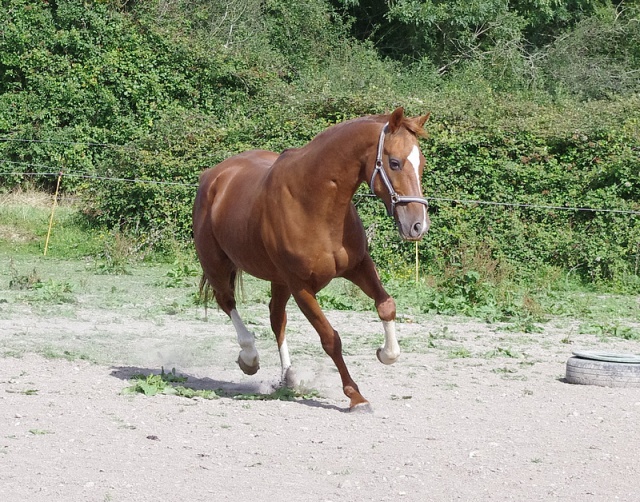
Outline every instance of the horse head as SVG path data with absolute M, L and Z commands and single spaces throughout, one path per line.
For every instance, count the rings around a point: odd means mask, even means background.
M 393 112 L 380 132 L 376 161 L 370 179 L 370 190 L 383 200 L 389 215 L 394 217 L 401 237 L 407 240 L 420 240 L 428 230 L 430 223 L 427 209 L 428 204 L 422 193 L 421 181 L 425 163 L 425 158 L 419 147 L 418 138 L 426 135 L 423 127 L 430 114 L 412 118 L 404 116 L 404 109 L 400 107 Z

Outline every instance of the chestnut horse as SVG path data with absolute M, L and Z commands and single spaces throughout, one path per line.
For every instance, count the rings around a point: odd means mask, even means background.
M 270 321 L 277 343 L 281 361 L 283 383 L 290 377 L 291 364 L 285 336 L 286 305 L 291 296 L 320 336 L 322 347 L 335 363 L 341 377 L 344 393 L 350 400 L 350 409 L 371 409 L 347 370 L 342 354 L 341 339 L 320 308 L 315 295 L 335 277 L 344 277 L 360 287 L 375 303 L 385 333 L 384 344 L 377 351 L 378 359 L 385 364 L 395 363 L 401 352 L 395 334 L 396 303 L 383 288 L 374 264 L 368 252 L 365 231 L 351 198 L 362 183 L 369 183 L 372 192 L 383 200 L 389 215 L 394 217 L 401 237 L 407 240 L 420 240 L 430 227 L 426 200 L 422 197 L 421 181 L 425 160 L 418 146 L 418 137 L 425 135 L 423 127 L 429 116 L 406 118 L 401 107 L 389 115 L 367 116 L 337 124 L 327 129 L 302 148 L 285 150 L 281 155 L 263 150 L 248 151 L 232 157 L 202 173 L 193 210 L 193 224 L 195 247 L 204 272 L 202 285 L 211 289 L 218 304 L 232 321 L 241 349 L 237 363 L 246 374 L 254 374 L 260 367 L 253 334 L 244 325 L 236 309 L 235 292 L 236 275 L 242 271 L 271 282 Z

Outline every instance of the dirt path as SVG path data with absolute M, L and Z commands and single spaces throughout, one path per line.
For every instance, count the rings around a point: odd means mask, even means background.
M 547 500 L 640 501 L 640 439 L 635 429 L 640 419 L 639 390 L 568 385 L 562 381 L 566 359 L 576 347 L 638 351 L 635 342 L 576 334 L 575 324 L 562 320 L 547 323 L 542 334 L 507 333 L 498 326 L 456 318 L 425 316 L 398 325 L 404 354 L 396 366 L 381 366 L 374 355 L 383 331 L 372 313 L 329 312 L 330 318 L 343 337 L 349 369 L 376 411 L 371 416 L 343 413 L 347 401 L 340 389 L 339 378 L 305 320 L 292 308 L 289 345 L 299 378 L 321 396 L 307 401 L 248 401 L 225 397 L 214 400 L 121 394 L 132 374 L 158 372 L 162 366 L 188 376 L 187 385 L 207 389 L 223 389 L 230 395 L 272 391 L 279 375 L 279 363 L 262 304 L 245 310 L 245 317 L 257 333 L 263 368 L 253 377 L 245 377 L 235 365 L 238 350 L 231 325 L 217 312 L 208 321 L 163 313 L 142 317 L 137 310 L 96 308 L 85 305 L 56 309 L 10 303 L 0 310 L 0 441 L 0 501 L 228 501 L 271 500 L 322 501 L 394 500 L 421 501 Z

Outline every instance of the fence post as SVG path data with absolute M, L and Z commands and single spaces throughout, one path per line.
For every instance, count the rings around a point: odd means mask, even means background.
M 57 204 L 59 189 L 63 173 L 61 169 L 58 174 L 58 178 L 53 202 L 51 213 L 49 221 L 49 225 L 45 243 L 44 252 L 44 256 L 48 255 L 47 254 L 48 246 L 53 224 L 54 215 Z

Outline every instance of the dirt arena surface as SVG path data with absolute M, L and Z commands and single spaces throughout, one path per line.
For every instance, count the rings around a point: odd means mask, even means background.
M 635 430 L 640 419 L 640 389 L 570 385 L 563 381 L 566 360 L 575 348 L 637 352 L 637 342 L 579 334 L 574 321 L 559 319 L 543 324 L 543 332 L 530 334 L 505 331 L 503 326 L 462 318 L 432 316 L 404 317 L 397 327 L 404 354 L 394 366 L 385 367 L 376 360 L 375 348 L 382 339 L 382 327 L 374 313 L 327 312 L 330 319 L 342 336 L 349 370 L 374 409 L 373 415 L 347 413 L 338 375 L 312 329 L 294 306 L 290 306 L 289 347 L 301 385 L 318 392 L 312 399 L 292 401 L 236 399 L 242 395 L 273 392 L 280 376 L 279 361 L 264 304 L 240 307 L 249 327 L 257 333 L 262 368 L 255 376 L 244 376 L 235 363 L 238 351 L 233 328 L 224 315 L 213 310 L 206 321 L 200 315 L 141 314 L 139 308 L 92 306 L 82 302 L 69 306 L 32 305 L 9 301 L 0 306 L 0 473 L 0 501 L 224 501 L 279 500 L 314 501 L 404 500 L 409 501 L 640 500 L 640 437 Z M 186 386 L 220 391 L 227 397 L 211 400 L 164 395 L 123 394 L 135 374 L 158 373 L 163 367 L 188 377 Z

